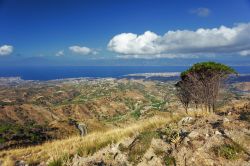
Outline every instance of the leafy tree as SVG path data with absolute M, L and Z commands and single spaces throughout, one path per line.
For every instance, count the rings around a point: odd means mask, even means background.
M 187 70 L 181 73 L 181 81 L 177 83 L 177 85 L 181 85 L 181 89 L 184 96 L 188 96 L 188 100 L 200 105 L 205 106 L 205 109 L 210 111 L 214 111 L 217 98 L 218 98 L 219 90 L 223 81 L 229 77 L 229 75 L 233 74 L 237 74 L 235 70 L 232 68 L 223 64 L 214 62 L 200 62 L 202 63 L 197 63 Z

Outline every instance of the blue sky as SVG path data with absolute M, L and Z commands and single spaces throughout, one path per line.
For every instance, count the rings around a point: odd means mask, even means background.
M 24 65 L 132 65 L 170 65 L 187 64 L 198 61 L 210 60 L 214 60 L 237 65 L 241 64 L 250 65 L 250 0 L 214 0 L 0 0 L 0 65 L 7 65 L 11 66 Z

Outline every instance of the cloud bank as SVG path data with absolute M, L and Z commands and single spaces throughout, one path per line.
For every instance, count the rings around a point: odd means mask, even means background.
M 83 47 L 79 46 L 75 45 L 76 46 L 70 46 L 69 49 L 71 52 L 78 54 L 85 55 L 94 54 L 94 55 L 98 53 L 94 50 L 90 48 L 82 46 Z
M 250 23 L 241 23 L 243 24 L 238 24 L 233 27 L 220 26 L 219 28 L 215 28 L 209 29 L 200 28 L 194 31 L 190 30 L 184 30 L 168 31 L 162 36 L 150 31 L 147 31 L 143 34 L 139 35 L 131 33 L 122 33 L 115 36 L 110 40 L 107 46 L 109 50 L 119 54 L 120 57 L 150 58 L 165 57 L 173 58 L 184 57 L 190 57 L 213 55 L 220 55 L 218 54 L 227 55 L 231 55 L 235 54 L 245 56 L 250 55 Z
M 13 51 L 13 46 L 7 45 L 2 45 L 4 46 L 0 46 L 0 56 L 5 56 L 11 54 Z

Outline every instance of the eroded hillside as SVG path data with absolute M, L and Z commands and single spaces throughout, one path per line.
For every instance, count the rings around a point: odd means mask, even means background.
M 172 83 L 163 83 L 150 81 L 134 80 L 96 79 L 92 80 L 82 79 L 77 80 L 63 80 L 44 82 L 30 82 L 14 85 L 2 85 L 0 88 L 0 119 L 1 149 L 5 149 L 41 143 L 48 140 L 66 138 L 73 135 L 78 135 L 78 130 L 70 122 L 72 119 L 87 124 L 89 132 L 100 131 L 105 131 L 115 126 L 122 126 L 129 123 L 144 117 L 151 117 L 157 112 L 169 111 L 173 107 L 177 107 L 174 94 L 174 87 Z

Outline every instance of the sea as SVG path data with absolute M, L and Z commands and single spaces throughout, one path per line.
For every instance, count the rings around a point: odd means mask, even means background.
M 74 78 L 84 77 L 103 78 L 111 77 L 114 78 L 121 78 L 125 76 L 130 74 L 143 73 L 153 73 L 176 72 L 181 72 L 190 67 L 188 66 L 27 66 L 5 67 L 1 66 L 0 69 L 0 77 L 20 77 L 25 80 L 39 80 L 44 81 L 57 79 Z M 250 66 L 232 66 L 239 74 L 248 75 L 247 81 L 250 80 Z

